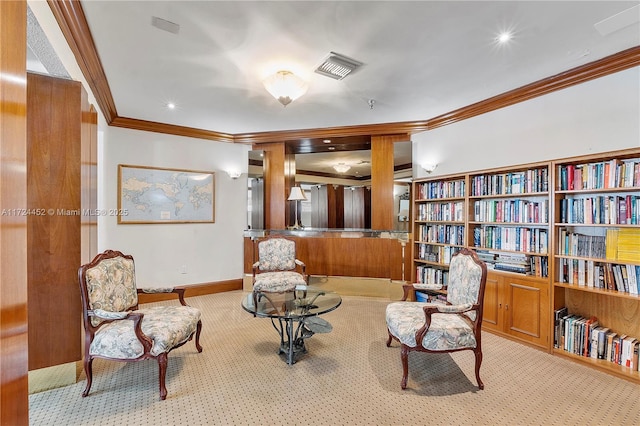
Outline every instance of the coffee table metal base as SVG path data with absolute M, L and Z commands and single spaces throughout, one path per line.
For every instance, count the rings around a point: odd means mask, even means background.
M 298 358 L 308 352 L 305 345 L 304 339 L 311 337 L 314 333 L 305 328 L 299 319 L 289 318 L 279 318 L 277 324 L 272 318 L 272 323 L 274 327 L 280 334 L 280 347 L 278 353 L 287 364 L 292 365 L 296 362 Z

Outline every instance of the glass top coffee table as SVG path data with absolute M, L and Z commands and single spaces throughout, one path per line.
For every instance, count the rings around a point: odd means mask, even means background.
M 332 331 L 332 325 L 318 316 L 334 310 L 339 307 L 342 301 L 341 297 L 336 293 L 307 286 L 299 286 L 293 291 L 282 293 L 260 292 L 252 292 L 243 297 L 242 306 L 246 311 L 259 317 L 270 318 L 273 325 L 280 336 L 280 347 L 278 352 L 289 365 L 294 364 L 300 355 L 308 353 L 304 341 L 316 333 L 324 333 Z

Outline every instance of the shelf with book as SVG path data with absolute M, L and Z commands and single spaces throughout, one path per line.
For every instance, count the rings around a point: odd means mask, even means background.
M 550 171 L 550 163 L 545 162 L 518 166 L 513 168 L 493 170 L 471 174 L 469 178 L 468 217 L 468 240 L 471 247 L 475 248 L 490 269 L 543 278 L 548 277 L 550 198 L 549 187 Z
M 552 166 L 555 174 L 553 197 L 554 209 L 553 227 L 552 308 L 554 315 L 564 309 L 581 324 L 585 318 L 595 318 L 601 327 L 606 327 L 619 336 L 629 337 L 640 340 L 640 321 L 636 318 L 640 307 L 640 205 L 640 149 L 634 149 L 596 154 L 554 161 Z M 598 360 L 554 345 L 553 352 L 587 363 L 595 367 L 640 383 L 640 373 L 629 368 L 608 360 Z M 559 320 L 554 317 L 554 334 Z
M 448 266 L 452 255 L 466 245 L 466 189 L 467 183 L 465 175 L 454 175 L 430 179 L 417 180 L 412 183 L 413 203 L 413 222 L 412 226 L 413 240 L 413 248 L 412 255 L 413 261 L 412 282 L 427 284 L 442 284 L 446 292 L 448 273 Z

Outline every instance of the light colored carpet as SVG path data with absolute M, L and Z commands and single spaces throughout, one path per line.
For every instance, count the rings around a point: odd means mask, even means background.
M 413 424 L 436 425 L 472 424 L 477 425 L 640 425 L 640 386 L 572 362 L 487 333 L 483 335 L 484 360 L 481 371 L 486 390 L 479 391 L 475 383 L 473 354 L 469 351 L 452 354 L 411 353 L 409 357 L 409 383 L 405 392 L 399 388 L 402 373 L 399 344 L 386 348 L 385 306 L 390 302 L 382 299 L 347 296 L 337 310 L 322 316 L 334 325 L 333 333 L 315 335 L 307 341 L 309 353 L 292 367 L 286 364 L 276 355 L 279 339 L 269 320 L 253 317 L 240 307 L 243 292 L 237 291 L 191 298 L 187 302 L 203 311 L 202 353 L 198 355 L 192 342 L 170 353 L 167 377 L 168 398 L 163 402 L 158 399 L 157 362 L 120 363 L 94 360 L 94 385 L 88 397 L 80 397 L 85 385 L 84 374 L 75 385 L 30 395 L 30 425 L 256 425 L 400 425 Z

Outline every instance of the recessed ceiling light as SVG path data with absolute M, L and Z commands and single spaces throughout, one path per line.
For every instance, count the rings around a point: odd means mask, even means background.
M 507 32 L 502 32 L 497 38 L 497 40 L 501 43 L 505 43 L 509 41 L 512 37 L 511 33 Z
M 166 108 L 172 110 L 176 108 L 176 105 L 174 103 L 170 102 L 169 101 L 166 105 Z

